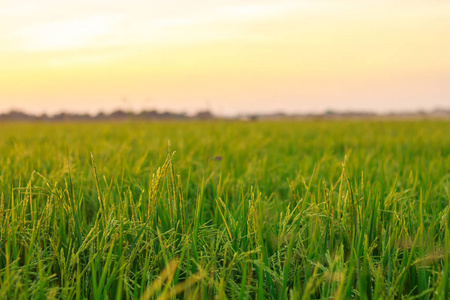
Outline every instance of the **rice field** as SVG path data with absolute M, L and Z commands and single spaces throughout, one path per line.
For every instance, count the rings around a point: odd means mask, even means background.
M 0 123 L 0 299 L 448 299 L 450 295 L 450 120 L 342 120 L 337 121 L 275 121 L 253 122 L 221 121 L 196 122 Z

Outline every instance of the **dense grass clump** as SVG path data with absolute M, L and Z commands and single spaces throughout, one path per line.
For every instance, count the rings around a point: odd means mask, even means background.
M 80 299 L 265 299 L 415 299 L 448 299 L 450 287 L 450 222 L 449 218 L 450 188 L 450 121 L 310 121 L 306 122 L 208 122 L 42 124 L 0 124 L 0 298 L 15 299 L 43 298 Z

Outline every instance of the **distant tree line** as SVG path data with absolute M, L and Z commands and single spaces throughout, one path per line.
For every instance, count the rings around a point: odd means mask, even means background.
M 185 113 L 161 112 L 154 110 L 145 110 L 138 113 L 119 110 L 117 110 L 109 114 L 101 112 L 95 115 L 62 112 L 54 115 L 49 115 L 45 114 L 39 115 L 28 114 L 17 110 L 13 110 L 7 113 L 0 114 L 0 121 L 98 121 L 105 121 L 112 120 L 110 121 L 131 120 L 172 120 L 195 119 L 212 119 L 216 117 L 209 111 L 201 111 L 191 117 Z
M 117 110 L 111 113 L 107 113 L 101 112 L 95 115 L 72 113 L 63 112 L 53 115 L 41 114 L 43 115 L 36 115 L 30 114 L 16 110 L 12 110 L 7 113 L 0 114 L 0 121 L 56 121 L 60 122 L 65 121 L 110 121 L 143 120 L 207 120 L 220 118 L 209 111 L 200 111 L 193 115 L 189 115 L 185 113 L 163 112 L 159 112 L 155 110 L 144 110 L 140 112 L 129 112 L 121 110 Z M 380 117 L 384 118 L 423 117 L 439 117 L 450 118 L 450 109 L 436 109 L 432 111 L 398 112 L 379 114 L 371 112 L 357 111 L 339 111 L 327 110 L 326 112 L 317 114 L 287 114 L 282 112 L 278 112 L 266 114 L 258 114 L 238 115 L 234 117 L 228 117 L 227 119 L 247 120 L 251 121 L 269 119 L 323 119 L 346 118 L 375 118 Z

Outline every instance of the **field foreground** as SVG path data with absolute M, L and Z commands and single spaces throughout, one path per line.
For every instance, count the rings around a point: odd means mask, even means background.
M 0 298 L 15 299 L 43 298 L 88 299 L 293 299 L 442 299 L 449 297 L 450 283 L 450 121 L 416 121 L 196 122 L 32 124 L 0 123 Z

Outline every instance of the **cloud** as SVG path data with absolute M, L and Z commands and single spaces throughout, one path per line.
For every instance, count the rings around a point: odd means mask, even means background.
M 26 51 L 55 51 L 73 49 L 86 47 L 100 38 L 106 36 L 111 33 L 116 25 L 121 22 L 121 15 L 96 15 L 66 20 L 41 23 L 22 29 L 12 35 L 18 40 L 17 44 L 19 49 Z

